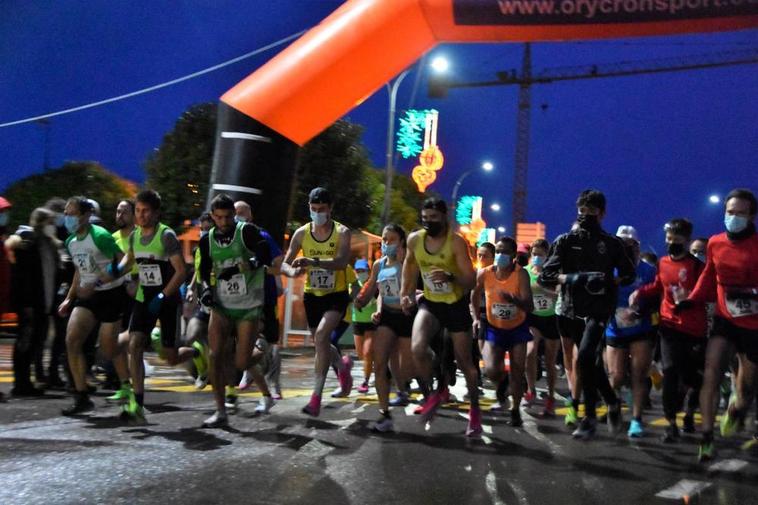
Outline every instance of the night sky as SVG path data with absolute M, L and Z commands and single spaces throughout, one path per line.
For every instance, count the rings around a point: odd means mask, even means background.
M 609 200 L 606 228 L 612 231 L 620 224 L 634 224 L 642 235 L 643 247 L 663 252 L 662 224 L 670 217 L 685 216 L 695 221 L 695 235 L 716 233 L 722 229 L 722 208 L 708 203 L 709 194 L 724 194 L 736 185 L 758 189 L 758 66 L 750 65 L 698 71 L 557 83 L 532 87 L 533 104 L 529 176 L 528 220 L 545 222 L 550 239 L 567 228 L 573 219 L 575 196 L 586 186 L 604 190 Z M 16 1 L 0 3 L 0 123 L 48 113 L 123 94 L 176 78 L 235 57 L 315 25 L 342 2 L 328 0 L 163 1 Z M 50 119 L 50 166 L 58 166 L 67 160 L 96 160 L 125 177 L 142 182 L 144 161 L 188 105 L 214 100 L 277 53 L 283 46 L 204 76 L 145 95 Z M 428 99 L 426 92 L 427 66 L 417 65 L 400 88 L 398 108 L 437 108 L 440 112 L 439 142 L 447 160 L 433 188 L 448 198 L 455 180 L 463 171 L 489 160 L 497 166 L 492 174 L 472 174 L 463 184 L 460 194 L 484 195 L 486 206 L 498 201 L 504 210 L 484 214 L 488 224 L 509 226 L 517 90 L 514 86 L 453 90 L 445 100 Z M 758 48 L 758 30 L 728 33 L 563 43 L 533 44 L 534 71 L 557 66 L 613 63 Z M 426 56 L 447 55 L 456 79 L 470 81 L 493 79 L 496 71 L 520 68 L 522 46 L 518 44 L 442 45 Z M 0 192 L 16 179 L 43 170 L 43 127 L 33 123 L 0 128 L 0 150 L 4 157 L 0 177 Z M 365 126 L 365 142 L 377 167 L 384 164 L 388 96 L 383 87 L 346 117 Z M 400 159 L 399 171 L 409 174 L 415 163 Z

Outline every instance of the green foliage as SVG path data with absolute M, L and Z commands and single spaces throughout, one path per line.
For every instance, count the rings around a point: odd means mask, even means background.
M 21 224 L 28 224 L 29 217 L 33 209 L 44 205 L 46 201 L 54 197 L 68 198 L 81 195 L 94 199 L 99 203 L 104 226 L 114 230 L 115 209 L 119 200 L 131 197 L 136 193 L 136 185 L 128 180 L 122 179 L 99 164 L 91 161 L 74 161 L 65 163 L 62 167 L 37 174 L 19 180 L 9 186 L 4 195 L 13 205 L 11 212 L 11 229 Z
M 217 105 L 213 103 L 193 105 L 179 117 L 173 129 L 164 136 L 161 146 L 150 155 L 145 163 L 146 177 L 146 186 L 159 192 L 162 198 L 162 221 L 178 231 L 182 230 L 184 221 L 188 219 L 197 219 L 204 209 L 211 175 L 216 123 Z

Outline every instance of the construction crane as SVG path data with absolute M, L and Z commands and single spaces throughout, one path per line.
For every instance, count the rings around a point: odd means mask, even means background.
M 726 51 L 682 57 L 640 61 L 626 61 L 610 64 L 555 67 L 545 69 L 534 75 L 532 71 L 531 48 L 530 43 L 525 43 L 520 74 L 513 70 L 509 72 L 496 72 L 497 80 L 474 82 L 456 82 L 443 75 L 430 77 L 428 95 L 433 98 L 444 98 L 450 88 L 464 88 L 515 85 L 519 86 L 517 115 L 516 120 L 516 140 L 512 203 L 513 232 L 515 235 L 517 224 L 525 221 L 527 206 L 527 184 L 529 149 L 530 145 L 531 87 L 536 84 L 547 84 L 562 81 L 630 76 L 635 75 L 697 70 L 711 68 L 758 63 L 758 49 L 734 51 Z

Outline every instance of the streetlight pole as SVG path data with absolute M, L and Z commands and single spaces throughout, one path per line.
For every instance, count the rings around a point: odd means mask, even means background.
M 451 197 L 450 208 L 451 210 L 450 215 L 453 223 L 455 223 L 455 212 L 457 204 L 457 197 L 459 189 L 463 181 L 466 177 L 478 169 L 474 168 L 471 168 L 460 175 L 456 181 L 453 188 Z M 492 171 L 494 167 L 492 163 L 488 162 L 484 162 L 480 168 L 487 172 Z
M 396 111 L 396 106 L 397 92 L 400 85 L 411 69 L 407 69 L 401 73 L 394 82 L 385 84 L 389 94 L 389 111 L 388 118 L 387 139 L 385 157 L 385 186 L 384 201 L 381 221 L 383 225 L 388 224 L 389 220 L 391 204 L 392 183 L 394 176 L 393 158 L 394 136 L 394 126 Z

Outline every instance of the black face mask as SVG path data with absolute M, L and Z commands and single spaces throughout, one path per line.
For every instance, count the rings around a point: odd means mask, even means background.
M 684 244 L 678 243 L 670 243 L 667 247 L 667 251 L 669 255 L 674 256 L 679 256 L 684 253 L 685 249 Z
M 528 265 L 529 261 L 529 257 L 525 255 L 521 254 L 517 255 L 517 259 L 516 260 L 517 264 L 521 266 L 521 267 L 525 267 Z
M 422 220 L 422 226 L 427 232 L 430 236 L 435 237 L 439 236 L 443 230 L 443 223 L 438 221 L 426 221 Z
M 587 214 L 581 214 L 577 216 L 576 222 L 580 225 L 579 226 L 585 229 L 597 228 L 599 224 L 598 217 L 599 216 Z

